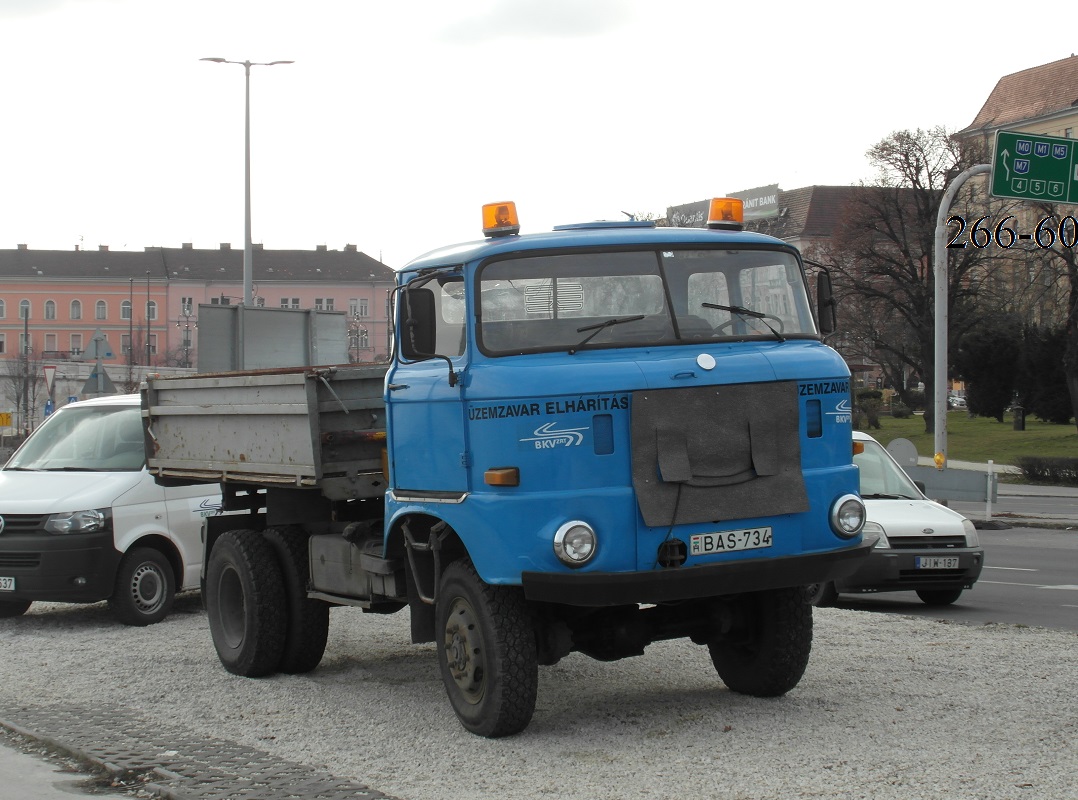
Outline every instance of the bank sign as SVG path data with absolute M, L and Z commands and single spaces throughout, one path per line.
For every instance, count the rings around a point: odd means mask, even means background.
M 778 198 L 779 188 L 777 184 L 736 192 L 729 193 L 731 197 L 743 199 L 744 218 L 746 222 L 753 220 L 777 216 L 779 212 Z
M 1078 140 L 1025 133 L 998 131 L 996 135 L 991 177 L 990 193 L 996 197 L 1052 203 L 1078 203 Z

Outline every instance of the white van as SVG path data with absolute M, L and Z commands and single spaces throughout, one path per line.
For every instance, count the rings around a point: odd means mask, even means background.
M 832 583 L 810 585 L 809 601 L 818 606 L 832 605 L 840 593 L 862 593 L 913 590 L 927 605 L 942 606 L 956 602 L 964 590 L 972 587 L 981 574 L 984 562 L 984 551 L 973 523 L 958 513 L 930 500 L 880 443 L 866 433 L 853 431 L 854 461 L 859 470 L 860 493 L 866 507 L 867 520 L 862 533 L 867 538 L 875 536 L 877 541 L 868 558 L 864 559 L 854 573 Z
M 176 591 L 198 588 L 202 555 L 201 525 L 204 517 L 220 513 L 220 491 L 215 486 L 159 487 L 147 470 L 139 395 L 118 395 L 69 404 L 50 416 L 19 448 L 0 471 L 0 618 L 23 615 L 34 601 L 89 603 L 105 600 L 122 623 L 139 626 L 157 623 L 169 613 Z

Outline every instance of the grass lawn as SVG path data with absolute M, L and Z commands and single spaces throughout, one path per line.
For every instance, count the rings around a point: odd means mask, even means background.
M 948 411 L 947 426 L 947 441 L 948 459 L 983 463 L 991 460 L 998 464 L 1013 465 L 1020 455 L 1078 457 L 1078 431 L 1074 424 L 1066 425 L 1049 424 L 1036 419 L 1026 418 L 1025 431 L 1014 431 L 1012 417 L 1008 414 L 1003 425 L 992 419 L 978 417 L 970 419 L 965 411 Z M 925 432 L 925 422 L 922 416 L 916 415 L 907 419 L 897 419 L 881 414 L 879 430 L 863 427 L 864 431 L 885 445 L 895 438 L 906 438 L 914 444 L 919 455 L 931 457 L 934 452 L 934 435 Z

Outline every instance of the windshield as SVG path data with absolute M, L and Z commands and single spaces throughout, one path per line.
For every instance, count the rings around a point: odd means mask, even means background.
M 775 341 L 818 334 L 811 312 L 800 265 L 791 252 L 757 249 L 702 249 L 694 250 L 575 253 L 515 257 L 488 263 L 479 270 L 478 337 L 482 351 L 496 355 L 525 352 L 682 344 L 687 341 L 757 339 Z
M 859 467 L 860 481 L 860 493 L 863 498 L 921 499 L 921 493 L 901 467 L 890 456 L 882 445 L 873 440 L 863 440 L 864 452 L 853 455 L 853 461 Z
M 136 406 L 87 406 L 73 405 L 60 410 L 39 427 L 7 464 L 6 469 L 61 471 L 136 471 L 144 467 L 145 459 L 140 407 Z

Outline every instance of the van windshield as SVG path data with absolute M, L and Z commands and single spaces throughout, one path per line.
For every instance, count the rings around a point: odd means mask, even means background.
M 864 448 L 863 452 L 854 455 L 853 460 L 859 469 L 860 495 L 866 499 L 922 499 L 922 494 L 907 474 L 879 443 L 873 440 L 862 441 Z
M 140 408 L 136 406 L 86 406 L 72 405 L 57 412 L 32 434 L 7 464 L 4 469 L 55 471 L 138 471 L 146 464 Z

